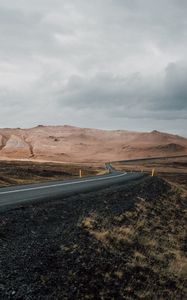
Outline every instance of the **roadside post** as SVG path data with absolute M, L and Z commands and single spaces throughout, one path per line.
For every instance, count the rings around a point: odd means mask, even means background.
M 152 171 L 152 178 L 155 174 L 155 168 L 153 168 Z
M 79 172 L 79 176 L 81 179 L 82 175 L 82 170 L 80 168 Z

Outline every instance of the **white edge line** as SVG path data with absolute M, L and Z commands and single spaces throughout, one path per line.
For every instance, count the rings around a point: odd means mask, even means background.
M 34 190 L 38 190 L 43 189 L 56 187 L 60 186 L 76 184 L 87 182 L 91 182 L 104 180 L 108 179 L 113 178 L 121 177 L 127 174 L 128 173 L 123 173 L 123 174 L 112 176 L 104 178 L 94 179 L 88 179 L 80 181 L 73 182 L 69 182 L 65 183 L 57 184 L 45 186 L 36 187 L 24 189 L 15 190 L 11 191 L 0 192 L 0 195 L 7 194 L 15 193 L 20 192 L 22 192 Z

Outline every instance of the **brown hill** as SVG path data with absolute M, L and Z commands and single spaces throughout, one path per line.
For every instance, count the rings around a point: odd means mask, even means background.
M 110 131 L 94 129 L 82 128 L 64 125 L 65 126 L 44 126 L 40 125 L 30 129 L 8 129 L 10 128 L 0 129 L 0 159 L 4 159 L 8 160 L 13 159 L 22 159 L 70 162 L 95 162 L 136 158 L 156 156 L 166 156 L 187 154 L 187 139 L 179 136 L 155 131 L 144 133 L 121 130 Z

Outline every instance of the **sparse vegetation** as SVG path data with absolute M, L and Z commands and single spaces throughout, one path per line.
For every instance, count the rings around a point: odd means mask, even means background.
M 100 216 L 88 217 L 83 220 L 83 227 L 93 238 L 98 240 L 106 250 L 120 257 L 122 256 L 125 263 L 121 266 L 120 277 L 125 279 L 125 274 L 130 270 L 135 273 L 127 283 L 126 290 L 135 291 L 135 295 L 131 298 L 136 297 L 145 299 L 145 296 L 149 294 L 150 299 L 155 298 L 153 297 L 155 286 L 159 288 L 157 292 L 157 299 L 183 299 L 184 295 L 185 281 L 185 276 L 187 276 L 187 259 L 185 251 L 186 229 L 186 225 L 187 217 L 185 209 L 185 205 L 187 200 L 187 190 L 185 195 L 179 190 L 172 186 L 165 184 L 164 188 L 165 192 L 157 197 L 149 198 L 149 195 L 145 195 L 145 198 L 138 196 L 134 207 L 131 211 L 126 211 L 119 215 L 108 218 L 108 217 L 101 219 Z M 144 293 L 144 284 L 139 277 L 141 275 L 136 273 L 137 267 L 145 278 L 147 289 L 146 295 Z M 140 290 L 136 291 L 137 282 L 139 282 Z M 155 183 L 153 180 L 148 188 L 152 189 L 151 185 Z M 167 287 L 169 281 L 171 281 L 171 287 Z M 165 182 L 159 181 L 162 186 Z M 153 278 L 148 277 L 152 273 Z M 155 283 L 158 279 L 159 283 Z
M 96 166 L 92 165 L 92 166 L 76 164 L 71 164 L 49 163 L 44 163 L 16 161 L 0 161 L 0 187 L 12 185 L 32 183 L 53 180 L 62 180 L 71 178 L 79 176 L 79 170 L 81 167 L 83 176 L 94 175 L 98 174 L 98 173 L 103 171 L 104 167 Z
M 130 161 L 119 162 L 113 163 L 113 166 L 120 170 L 132 171 L 136 171 L 141 172 L 139 171 L 148 172 L 150 175 L 153 168 L 155 169 L 157 175 L 162 176 L 167 176 L 174 177 L 174 175 L 176 175 L 175 177 L 179 177 L 183 175 L 183 174 L 187 174 L 187 155 L 184 155 L 186 156 L 168 158 L 162 159 L 164 158 L 156 159 L 150 159 L 152 158 L 144 159 L 139 159 Z M 175 178 L 174 181 L 176 180 Z

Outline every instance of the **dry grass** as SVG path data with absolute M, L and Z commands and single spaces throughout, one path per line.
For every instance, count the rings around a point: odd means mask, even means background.
M 186 174 L 187 172 L 187 156 L 182 156 L 182 157 L 163 159 L 142 159 L 134 161 L 120 162 L 113 163 L 113 166 L 120 170 L 134 171 L 143 172 L 147 172 L 151 175 L 152 170 L 154 167 L 155 171 L 155 175 L 172 174 Z
M 9 162 L 7 161 L 0 161 L 0 187 L 12 185 L 25 184 L 34 183 L 53 180 L 62 180 L 71 178 L 75 178 L 79 176 L 79 170 L 82 169 L 82 176 L 97 175 L 101 172 L 103 172 L 103 168 L 96 166 L 92 165 L 92 166 L 76 164 L 45 163 L 16 161 Z
M 176 250 L 172 252 L 169 252 L 169 256 L 170 255 L 174 256 L 173 263 L 170 265 L 169 270 L 171 272 L 180 276 L 185 276 L 187 279 L 187 258 L 183 252 L 179 250 Z
M 186 236 L 187 212 L 186 208 L 187 200 L 187 194 L 185 189 L 176 184 L 172 186 L 169 194 L 163 196 L 149 201 L 141 197 L 137 196 L 134 209 L 101 221 L 99 215 L 93 215 L 88 217 L 83 220 L 84 228 L 91 236 L 101 243 L 105 248 L 113 253 L 116 253 L 120 256 L 125 248 L 130 253 L 126 263 L 129 268 L 134 268 L 138 267 L 147 269 L 151 268 L 154 273 L 178 278 L 183 282 L 184 278 L 187 278 L 187 257 L 183 245 L 185 244 Z M 141 292 L 137 296 L 141 299 L 145 299 L 149 293 L 149 291 Z M 116 273 L 119 278 L 123 278 L 123 270 Z M 183 285 L 180 286 L 183 290 Z

